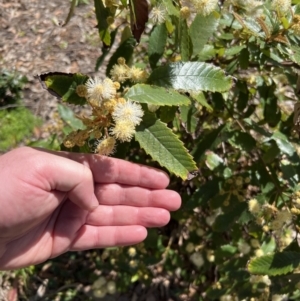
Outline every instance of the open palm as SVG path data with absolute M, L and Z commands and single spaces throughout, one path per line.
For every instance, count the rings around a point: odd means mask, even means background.
M 162 172 L 151 168 L 116 159 L 96 155 L 76 154 L 61 152 L 49 152 L 28 148 L 19 148 L 0 157 L 0 232 L 0 269 L 11 269 L 39 263 L 68 251 L 72 251 L 113 246 L 135 244 L 145 239 L 147 232 L 145 227 L 155 227 L 165 225 L 169 220 L 169 211 L 178 209 L 180 205 L 180 197 L 176 192 L 165 189 L 169 181 L 168 177 Z

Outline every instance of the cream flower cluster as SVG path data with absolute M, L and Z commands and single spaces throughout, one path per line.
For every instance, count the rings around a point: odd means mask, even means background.
M 114 112 L 112 114 L 113 119 L 116 125 L 111 129 L 110 133 L 117 139 L 123 142 L 127 142 L 131 140 L 135 132 L 135 127 L 140 124 L 143 114 L 144 114 L 141 106 L 140 105 L 129 100 L 123 104 L 121 103 L 116 105 Z
M 134 66 L 132 67 L 128 67 L 130 66 L 126 65 L 125 59 L 121 57 L 121 58 L 118 59 L 118 64 L 114 65 L 110 72 L 111 78 L 116 81 L 122 83 L 123 83 L 127 80 L 129 80 L 135 83 L 140 83 L 145 82 L 148 77 L 148 73 L 144 70 L 141 69 Z
M 97 77 L 93 78 L 89 78 L 85 85 L 87 89 L 87 95 L 88 99 L 91 99 L 98 102 L 100 104 L 104 101 L 112 98 L 116 96 L 117 90 L 117 86 L 111 79 L 107 78 L 103 80 Z
M 291 0 L 273 0 L 271 4 L 273 9 L 278 12 L 284 15 L 286 15 L 291 9 Z
M 195 7 L 196 12 L 205 16 L 209 15 L 211 13 L 216 9 L 218 4 L 218 0 L 190 0 L 191 5 Z
M 114 126 L 110 128 L 109 132 L 113 137 L 109 136 L 99 141 L 96 150 L 99 153 L 106 155 L 112 154 L 115 148 L 116 139 L 122 142 L 129 142 L 134 135 L 136 126 L 140 124 L 143 114 L 142 106 L 129 100 L 127 101 L 122 98 L 121 101 L 114 101 L 117 93 L 116 84 L 111 79 L 107 78 L 102 81 L 97 78 L 93 79 L 89 79 L 86 84 L 88 99 L 96 100 L 100 105 L 106 102 L 109 104 L 114 104 L 111 115 L 114 122 Z M 107 105 L 103 107 L 109 107 Z
M 153 23 L 157 24 L 161 24 L 165 22 L 168 15 L 168 14 L 167 10 L 163 4 L 156 5 L 158 6 L 153 7 L 150 13 L 149 18 Z
M 122 97 L 123 93 L 118 91 L 121 86 L 120 81 L 108 78 L 102 79 L 96 76 L 88 79 L 84 85 L 78 85 L 76 89 L 78 96 L 86 98 L 87 102 L 91 107 L 92 111 L 91 117 L 81 116 L 77 116 L 83 123 L 87 127 L 83 130 L 78 130 L 69 134 L 64 141 L 65 147 L 70 148 L 77 146 L 81 147 L 88 143 L 91 139 L 95 139 L 94 151 L 99 154 L 108 156 L 114 153 L 116 148 L 117 140 L 124 142 L 129 142 L 133 137 L 136 130 L 136 126 L 140 124 L 144 113 L 140 104 L 127 100 Z M 133 72 L 131 79 L 133 79 L 135 75 L 139 75 L 141 71 L 137 68 L 125 66 Z M 126 63 L 120 58 L 123 68 Z

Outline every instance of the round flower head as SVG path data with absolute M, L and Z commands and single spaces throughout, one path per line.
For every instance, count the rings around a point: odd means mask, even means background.
M 160 24 L 165 22 L 167 15 L 167 11 L 165 7 L 161 4 L 157 6 L 152 8 L 151 12 L 149 17 L 153 22 L 154 23 Z
M 87 95 L 87 89 L 85 85 L 78 85 L 76 88 L 76 92 L 79 97 L 86 97 Z
M 103 94 L 103 98 L 107 100 L 113 98 L 116 94 L 116 86 L 112 80 L 108 78 L 105 78 L 103 81 L 103 89 L 104 87 Z
M 130 247 L 128 250 L 128 255 L 131 257 L 135 257 L 137 252 L 136 253 L 136 249 L 134 247 Z
M 244 242 L 240 242 L 239 244 L 238 242 L 238 249 L 241 253 L 245 255 L 246 254 L 247 254 L 251 251 L 251 247 L 248 243 Z
M 190 16 L 191 12 L 189 7 L 185 6 L 181 8 L 180 11 L 180 16 L 184 19 L 186 19 Z
M 205 16 L 208 15 L 213 12 L 216 8 L 218 4 L 218 0 L 191 0 L 191 1 L 195 8 L 197 12 Z
M 291 7 L 291 0 L 273 0 L 272 3 L 272 8 L 277 11 L 284 15 L 288 13 L 290 11 Z
M 128 74 L 129 78 L 134 82 L 145 82 L 147 79 L 148 75 L 146 71 L 136 67 L 132 67 L 129 71 Z
M 189 253 L 192 253 L 195 249 L 195 248 L 194 244 L 190 242 L 191 243 L 188 243 L 185 250 Z
M 292 221 L 292 215 L 289 211 L 285 210 L 280 211 L 278 212 L 276 217 L 279 221 L 283 222 L 288 223 Z
M 256 199 L 251 199 L 248 203 L 248 207 L 250 212 L 253 214 L 258 214 L 261 210 L 261 206 Z
M 204 265 L 205 262 L 201 253 L 197 252 L 193 253 L 190 257 L 191 262 L 196 266 L 199 268 Z
M 129 142 L 132 138 L 135 132 L 135 128 L 132 122 L 131 122 L 127 120 L 119 120 L 115 125 L 110 131 L 111 134 L 117 139 L 121 141 L 122 142 Z
M 101 155 L 109 156 L 110 155 L 114 153 L 116 142 L 115 138 L 111 137 L 107 137 L 99 141 L 99 142 L 96 147 L 95 152 Z
M 300 34 L 300 24 L 296 23 L 297 24 L 293 24 L 291 27 L 295 34 L 295 35 L 299 36 Z
M 137 260 L 130 260 L 129 263 L 130 268 L 134 268 L 133 269 L 137 267 L 138 265 L 138 264 Z
M 107 282 L 107 287 L 106 285 L 108 293 L 111 294 L 111 295 L 116 293 L 116 283 L 114 281 L 111 281 Z
M 126 65 L 122 64 L 115 64 L 112 68 L 110 72 L 110 74 L 113 80 L 114 80 L 121 83 L 125 82 L 128 78 L 128 69 L 129 69 Z
M 116 88 L 113 82 L 113 81 L 108 78 L 104 79 L 103 82 L 100 78 L 96 77 L 94 78 L 89 78 L 85 85 L 86 85 L 88 98 L 91 99 L 98 101 L 100 103 L 104 100 L 106 100 L 112 98 L 116 95 Z
M 255 256 L 258 257 L 260 257 L 264 255 L 264 253 L 262 249 L 257 249 L 255 252 Z
M 123 104 L 124 103 L 118 103 L 115 108 L 113 113 L 112 114 L 113 120 L 117 123 L 120 121 L 126 121 L 131 122 L 133 126 L 140 124 L 142 117 L 144 114 L 140 105 L 131 101 L 128 101 Z

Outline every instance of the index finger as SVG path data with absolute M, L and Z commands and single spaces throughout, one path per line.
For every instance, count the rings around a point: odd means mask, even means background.
M 138 186 L 153 189 L 163 189 L 167 187 L 169 183 L 169 176 L 164 172 L 154 168 L 130 162 L 120 159 L 92 154 L 87 154 L 63 152 L 56 152 L 46 151 L 78 162 L 87 166 L 91 169 L 95 183 L 115 183 L 133 186 Z
M 95 182 L 104 183 L 115 183 L 128 185 L 133 186 L 138 186 L 147 188 L 158 189 L 162 189 L 167 187 L 169 183 L 169 178 L 166 173 L 160 170 L 146 166 L 134 163 L 119 159 L 103 156 L 95 155 L 89 157 L 89 165 L 91 169 L 94 176 Z

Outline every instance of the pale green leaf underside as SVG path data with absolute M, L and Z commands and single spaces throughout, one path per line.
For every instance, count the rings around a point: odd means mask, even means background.
M 152 104 L 162 106 L 169 106 L 190 105 L 190 99 L 182 95 L 176 91 L 171 89 L 167 89 L 160 87 L 156 86 L 152 86 L 144 84 L 136 84 L 135 86 L 131 87 L 125 95 L 125 98 L 141 103 Z
M 214 65 L 202 62 L 176 62 L 156 69 L 153 71 L 148 80 L 148 83 L 164 87 L 172 88 L 176 90 L 188 91 L 189 92 L 203 91 L 220 92 L 224 92 L 230 90 L 232 83 L 232 78 L 225 75 L 224 71 Z
M 135 138 L 143 149 L 156 161 L 162 166 L 166 168 L 171 172 L 185 180 L 189 177 L 191 172 L 197 170 L 196 165 L 188 151 L 184 148 L 183 144 L 176 136 L 166 125 L 156 118 L 154 114 L 146 113 L 142 122 L 136 131 Z

